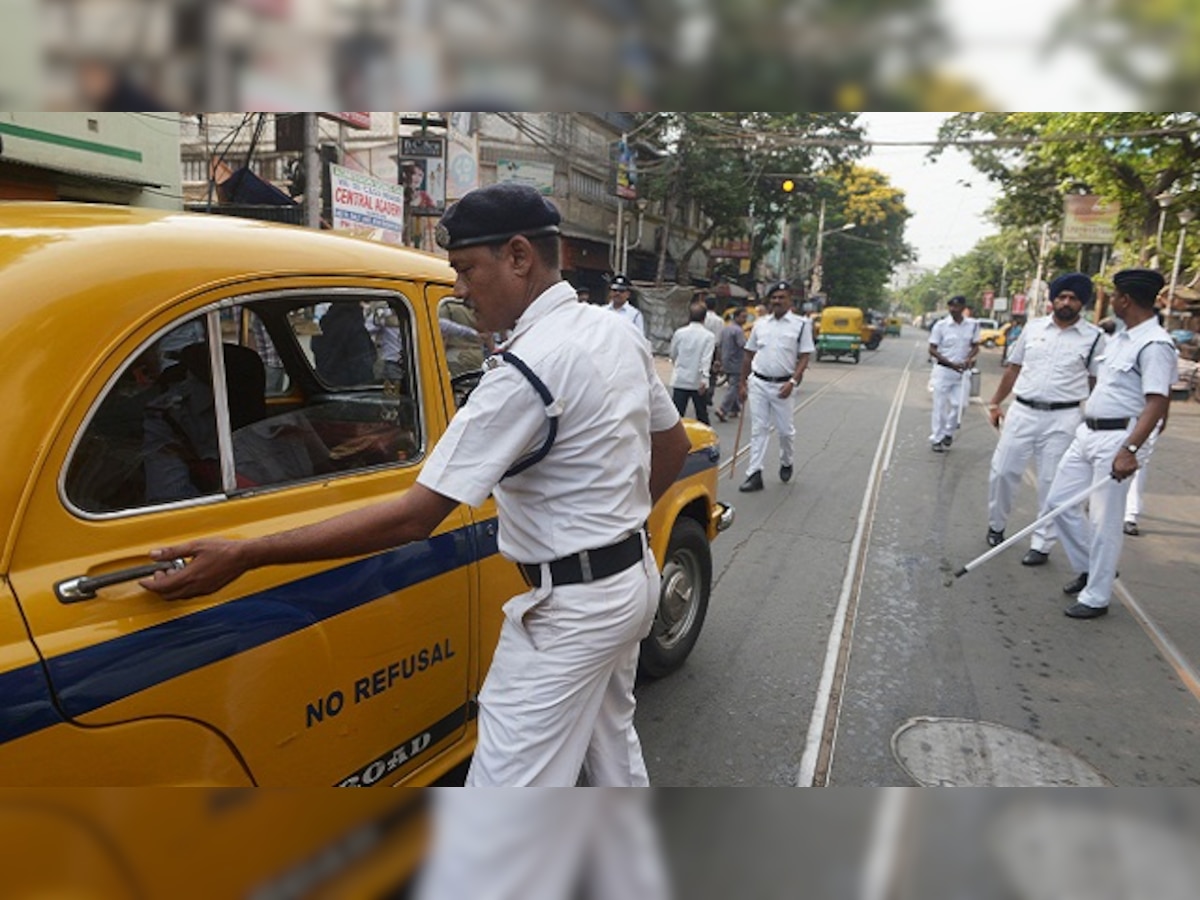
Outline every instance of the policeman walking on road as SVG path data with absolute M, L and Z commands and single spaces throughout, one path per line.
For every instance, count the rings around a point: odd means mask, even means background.
M 932 420 L 930 440 L 932 451 L 943 452 L 951 446 L 955 429 L 959 423 L 963 386 L 963 373 L 971 369 L 979 350 L 979 336 L 978 323 L 973 319 L 965 316 L 966 298 L 958 294 L 947 302 L 949 315 L 938 320 L 932 328 L 929 341 L 929 355 L 936 363 L 931 379 L 933 394 Z
M 767 297 L 770 314 L 756 320 L 744 350 L 739 391 L 739 396 L 744 404 L 748 401 L 752 427 L 747 477 L 738 490 L 745 492 L 762 490 L 764 486 L 761 472 L 765 461 L 769 432 L 772 424 L 778 434 L 780 458 L 779 478 L 786 483 L 792 478 L 795 428 L 793 392 L 800 384 L 814 346 L 810 320 L 792 312 L 790 283 L 780 280 L 771 287 Z
M 1081 318 L 1082 310 L 1090 306 L 1094 288 L 1091 279 L 1080 273 L 1064 274 L 1051 283 L 1052 315 L 1030 321 L 1008 354 L 1008 362 L 999 384 L 987 407 L 993 427 L 1004 427 L 992 458 L 989 480 L 987 544 L 995 547 L 1004 541 L 1004 531 L 1019 484 L 1031 457 L 1036 465 L 1039 508 L 1046 512 L 1045 502 L 1060 459 L 1072 441 L 1081 418 L 1081 406 L 1094 384 L 1098 358 L 1104 351 L 1104 331 Z M 1045 564 L 1057 535 L 1053 521 L 1035 531 L 1022 564 L 1032 566 Z M 1015 402 L 1004 417 L 1000 405 L 1015 388 Z
M 481 786 L 574 786 L 582 773 L 591 785 L 642 786 L 649 782 L 634 724 L 633 690 L 640 642 L 649 632 L 658 604 L 660 579 L 644 527 L 653 503 L 675 479 L 691 446 L 676 409 L 656 372 L 648 344 L 618 315 L 577 301 L 576 293 L 560 275 L 559 212 L 532 187 L 499 183 L 470 192 L 444 214 L 437 234 L 457 274 L 454 292 L 474 310 L 480 331 L 511 334 L 428 458 L 414 486 L 400 496 L 306 527 L 246 541 L 203 539 L 156 551 L 155 558 L 189 558 L 183 571 L 159 574 L 141 584 L 170 600 L 212 593 L 252 568 L 374 553 L 427 537 L 459 503 L 478 507 L 493 493 L 498 507 L 500 553 L 517 562 L 530 588 L 506 603 L 499 642 L 479 699 L 478 743 L 466 783 Z
M 1083 421 L 1061 461 L 1047 499 L 1047 508 L 1057 507 L 1092 483 L 1108 482 L 1090 496 L 1087 517 L 1080 506 L 1066 511 L 1059 517 L 1060 538 L 1076 578 L 1062 589 L 1067 595 L 1078 595 L 1077 602 L 1064 611 L 1067 616 L 1083 620 L 1106 615 L 1122 544 L 1122 520 L 1129 479 L 1146 460 L 1146 442 L 1166 413 L 1171 385 L 1177 378 L 1177 358 L 1172 340 L 1155 318 L 1154 303 L 1165 282 L 1160 273 L 1145 269 L 1125 269 L 1113 275 L 1112 311 L 1127 326 L 1109 339 L 1099 363 L 1095 388 L 1086 402 Z

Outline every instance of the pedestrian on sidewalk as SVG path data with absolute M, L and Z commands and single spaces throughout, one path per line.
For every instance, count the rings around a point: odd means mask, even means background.
M 929 355 L 936 363 L 931 378 L 933 389 L 932 419 L 930 440 L 932 451 L 943 452 L 951 446 L 955 428 L 958 422 L 963 388 L 963 373 L 971 368 L 979 351 L 979 324 L 972 318 L 965 316 L 966 298 L 960 294 L 948 300 L 949 315 L 941 318 L 933 326 L 929 341 Z
M 814 348 L 810 319 L 792 312 L 790 283 L 782 280 L 773 285 L 768 294 L 769 315 L 757 319 L 744 349 L 738 398 L 745 404 L 748 400 L 752 427 L 747 477 L 738 490 L 745 492 L 762 490 L 764 486 L 761 472 L 765 461 L 770 428 L 773 424 L 778 436 L 780 460 L 779 477 L 785 484 L 792 478 L 795 429 L 793 393 L 801 382 Z
M 710 389 L 710 375 L 715 349 L 715 339 L 704 323 L 706 312 L 705 304 L 701 301 L 693 301 L 689 307 L 689 323 L 673 332 L 670 348 L 670 358 L 674 367 L 671 380 L 674 404 L 680 415 L 684 415 L 689 401 L 693 404 L 697 420 L 708 425 L 708 401 Z
M 1052 314 L 1030 322 L 1011 349 L 1000 382 L 987 405 L 991 425 L 1002 430 L 991 461 L 988 488 L 988 520 L 987 543 L 994 547 L 1003 542 L 1005 528 L 1021 480 L 1031 459 L 1036 464 L 1038 509 L 1047 512 L 1045 503 L 1060 460 L 1070 445 L 1081 420 L 1081 407 L 1094 385 L 1098 362 L 1104 351 L 1104 332 L 1081 317 L 1083 310 L 1092 305 L 1093 281 L 1082 273 L 1067 273 L 1051 281 Z M 1045 564 L 1057 537 L 1053 521 L 1036 529 L 1021 564 L 1033 566 Z M 1013 391 L 1015 400 L 1005 416 L 1000 406 Z
M 1090 484 L 1105 483 L 1090 496 L 1086 518 L 1081 505 L 1059 515 L 1059 536 L 1076 578 L 1062 588 L 1067 595 L 1077 595 L 1077 602 L 1064 611 L 1067 616 L 1083 620 L 1107 614 L 1123 539 L 1122 522 L 1129 481 L 1146 459 L 1145 444 L 1166 413 L 1171 385 L 1177 378 L 1177 357 L 1172 339 L 1155 318 L 1154 303 L 1165 282 L 1161 274 L 1149 269 L 1126 269 L 1114 274 L 1113 312 L 1126 326 L 1110 338 L 1098 367 L 1096 384 L 1083 409 L 1084 420 L 1059 465 L 1045 507 L 1054 509 Z
M 741 411 L 742 405 L 739 397 L 740 379 L 746 342 L 745 325 L 749 312 L 743 307 L 739 307 L 734 310 L 730 322 L 723 326 L 718 344 L 718 349 L 722 370 L 726 375 L 727 381 L 726 392 L 719 407 L 715 411 L 717 418 L 723 422 L 738 415 Z

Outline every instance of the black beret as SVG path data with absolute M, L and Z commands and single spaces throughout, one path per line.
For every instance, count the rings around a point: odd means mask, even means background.
M 513 183 L 500 183 L 473 190 L 449 207 L 439 222 L 435 234 L 438 245 L 447 251 L 477 245 L 502 243 L 515 236 L 522 235 L 531 238 L 560 234 L 561 217 L 556 208 L 538 191 L 530 186 Z
M 616 274 L 610 283 L 610 289 L 625 290 L 631 290 L 633 286 L 631 281 L 623 274 Z
M 955 295 L 947 301 L 947 306 L 966 306 L 967 301 L 964 295 Z
M 1117 289 L 1133 298 L 1143 305 L 1148 305 L 1154 301 L 1165 284 L 1165 279 L 1159 272 L 1148 269 L 1132 268 L 1117 272 L 1113 277 L 1113 281 Z
M 792 287 L 788 281 L 784 280 L 781 280 L 771 285 L 767 292 L 768 296 L 773 293 L 779 291 L 784 291 L 791 292 Z
M 1077 272 L 1062 274 L 1050 283 L 1049 290 L 1049 296 L 1051 301 L 1064 291 L 1071 291 L 1080 299 L 1085 306 L 1091 303 L 1093 296 L 1093 282 L 1088 276 Z

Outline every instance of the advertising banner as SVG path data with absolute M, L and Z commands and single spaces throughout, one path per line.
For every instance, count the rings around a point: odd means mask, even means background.
M 385 182 L 366 174 L 335 165 L 330 165 L 330 182 L 333 228 L 386 243 L 402 244 L 404 214 L 404 193 L 402 187 Z
M 497 182 L 511 182 L 533 187 L 544 195 L 554 195 L 554 179 L 555 169 L 552 164 L 534 162 L 497 159 Z
M 400 158 L 399 163 L 401 184 L 407 189 L 412 214 L 420 216 L 442 216 L 446 207 L 446 178 L 445 139 L 441 137 L 416 136 L 400 138 Z
M 1120 205 L 1119 201 L 1107 201 L 1095 195 L 1067 195 L 1064 199 L 1064 220 L 1062 238 L 1063 243 L 1100 244 L 1113 244 L 1116 239 Z
M 612 151 L 615 179 L 615 185 L 614 192 L 617 197 L 624 199 L 637 199 L 637 177 L 636 154 L 632 146 L 623 139 L 612 145 Z

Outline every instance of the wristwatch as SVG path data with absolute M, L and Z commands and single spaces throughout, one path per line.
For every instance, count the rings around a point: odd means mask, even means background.
M 799 385 L 800 384 L 800 380 L 794 377 L 792 379 L 791 377 L 791 382 L 794 387 Z
M 1140 447 L 1136 444 L 1131 443 L 1124 446 L 1124 450 L 1125 449 L 1132 454 L 1136 454 Z

